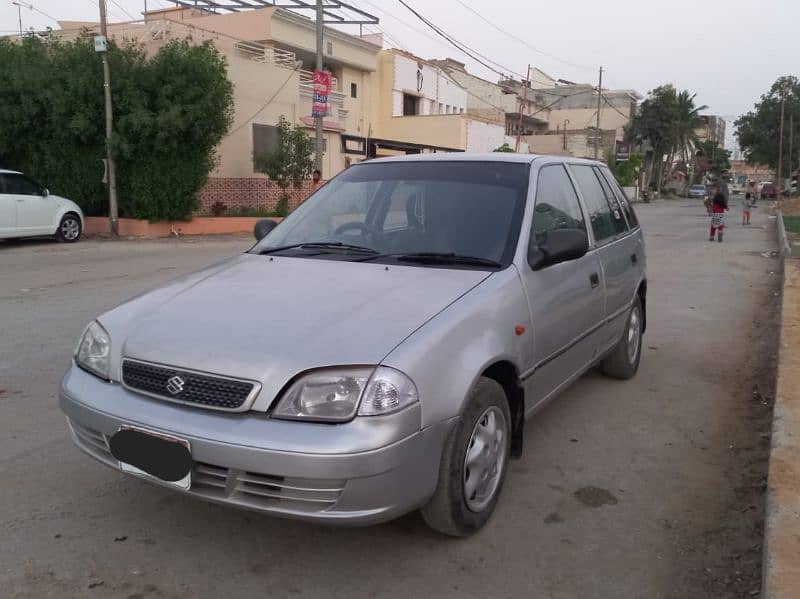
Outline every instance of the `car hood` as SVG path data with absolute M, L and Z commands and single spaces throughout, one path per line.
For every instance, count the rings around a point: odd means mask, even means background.
M 125 357 L 259 381 L 263 388 L 252 409 L 266 410 L 284 385 L 301 371 L 328 366 L 377 364 L 410 334 L 491 274 L 484 271 L 447 269 L 245 254 L 136 298 L 99 318 L 108 331 L 112 342 L 112 372 L 120 372 L 121 357 Z

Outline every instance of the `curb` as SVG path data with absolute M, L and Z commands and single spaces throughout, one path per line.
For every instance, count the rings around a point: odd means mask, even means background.
M 783 268 L 777 379 L 772 427 L 766 507 L 762 590 L 764 599 L 789 599 L 797 597 L 800 586 L 800 479 L 800 261 L 783 258 Z M 781 240 L 782 220 L 778 212 L 778 225 L 782 254 L 785 242 L 785 229 Z
M 777 231 L 780 255 L 784 257 L 791 255 L 791 247 L 788 240 L 782 214 L 780 210 L 776 210 L 777 227 Z

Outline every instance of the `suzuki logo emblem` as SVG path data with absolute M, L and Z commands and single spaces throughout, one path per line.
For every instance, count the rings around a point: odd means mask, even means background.
M 172 395 L 176 395 L 182 392 L 184 388 L 185 382 L 180 376 L 174 376 L 167 380 L 166 387 L 167 391 Z

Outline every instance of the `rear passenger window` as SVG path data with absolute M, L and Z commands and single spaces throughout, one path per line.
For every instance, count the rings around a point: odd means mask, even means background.
M 637 228 L 639 225 L 637 217 L 629 199 L 622 188 L 611 173 L 605 169 L 601 169 L 601 171 L 610 185 L 615 196 L 619 203 L 622 207 L 628 222 L 629 227 L 633 229 Z
M 538 236 L 549 231 L 559 229 L 577 229 L 585 232 L 586 228 L 583 214 L 574 188 L 563 165 L 545 166 L 540 171 L 538 177 L 535 206 L 532 227 L 532 241 Z
M 614 218 L 615 229 L 618 234 L 625 233 L 627 230 L 626 222 L 621 209 L 608 183 L 601 173 L 599 169 L 595 168 L 595 174 L 600 182 L 607 201 L 611 209 L 611 213 Z
M 576 179 L 587 209 L 596 243 L 601 244 L 616 236 L 618 232 L 616 223 L 610 207 L 606 200 L 605 193 L 596 175 L 593 167 L 586 165 L 570 165 L 570 169 Z

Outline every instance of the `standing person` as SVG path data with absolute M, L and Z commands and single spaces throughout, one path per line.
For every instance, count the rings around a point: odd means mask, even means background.
M 709 241 L 713 241 L 716 233 L 718 242 L 722 242 L 725 225 L 725 213 L 728 209 L 728 203 L 721 185 L 716 185 L 714 193 L 712 203 L 711 223 Z
M 743 204 L 742 225 L 750 225 L 751 214 L 751 210 L 755 207 L 755 202 L 754 195 L 747 191 Z
M 749 180 L 745 189 L 745 193 L 750 193 L 753 200 L 755 200 L 757 194 L 757 190 L 756 186 L 755 181 L 751 180 Z
M 322 175 L 320 169 L 315 169 L 312 173 L 312 193 L 317 191 L 322 185 Z

